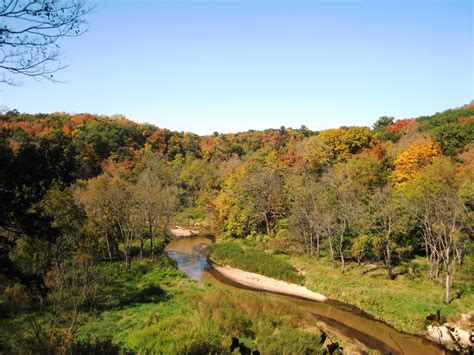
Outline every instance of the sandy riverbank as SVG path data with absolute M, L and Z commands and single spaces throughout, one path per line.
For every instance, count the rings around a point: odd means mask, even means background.
M 170 230 L 170 231 L 174 237 L 179 238 L 184 238 L 194 236 L 199 234 L 199 231 L 195 230 L 192 230 L 181 227 L 177 225 L 176 224 L 176 228 Z
M 227 278 L 239 284 L 261 290 L 300 297 L 321 302 L 328 300 L 325 296 L 309 290 L 305 287 L 257 274 L 225 266 L 221 266 L 216 264 L 212 264 L 215 270 Z

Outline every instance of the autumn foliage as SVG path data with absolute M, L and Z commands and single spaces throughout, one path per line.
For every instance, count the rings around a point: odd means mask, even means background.
M 400 154 L 395 160 L 395 168 L 392 175 L 393 180 L 396 185 L 401 185 L 414 178 L 420 169 L 428 165 L 432 164 L 434 160 L 442 154 L 440 147 L 435 143 L 430 140 L 422 144 L 413 144 L 409 146 L 407 150 Z
M 128 269 L 133 269 L 137 258 L 156 260 L 168 240 L 170 226 L 182 222 L 212 231 L 221 238 L 245 239 L 275 253 L 306 254 L 313 258 L 326 257 L 344 273 L 350 264 L 376 263 L 385 269 L 387 278 L 392 280 L 403 266 L 422 256 L 431 279 L 438 285 L 442 280 L 446 290 L 445 303 L 451 302 L 458 280 L 457 271 L 462 264 L 472 234 L 473 188 L 473 107 L 467 106 L 426 117 L 397 120 L 390 116 L 380 117 L 372 128 L 353 126 L 314 132 L 305 127 L 272 129 L 201 136 L 188 132 L 177 132 L 145 123 L 136 123 L 120 115 L 110 117 L 85 114 L 71 115 L 63 113 L 29 115 L 11 111 L 0 116 L 0 240 L 1 280 L 14 295 L 27 293 L 37 310 L 46 309 L 50 319 L 59 319 L 55 326 L 45 325 L 44 329 L 64 331 L 64 325 L 71 321 L 73 330 L 80 321 L 73 318 L 81 309 L 89 309 L 93 296 L 87 293 L 95 281 L 89 267 L 95 262 L 108 264 L 121 260 Z M 40 333 L 36 337 L 53 344 L 59 333 Z M 68 331 L 57 339 L 69 343 Z M 69 298 L 60 297 L 63 291 L 71 294 Z M 40 298 L 48 302 L 33 303 Z

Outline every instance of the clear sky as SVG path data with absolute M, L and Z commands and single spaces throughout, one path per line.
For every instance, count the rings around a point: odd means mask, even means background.
M 378 0 L 371 1 L 219 0 L 157 1 L 97 0 L 95 13 L 89 17 L 89 32 L 78 38 L 69 39 L 62 44 L 70 67 L 58 74 L 57 78 L 68 82 L 59 84 L 26 80 L 21 87 L 0 87 L 0 104 L 28 113 L 61 111 L 74 113 L 123 114 L 134 121 L 151 123 L 174 130 L 195 132 L 201 134 L 270 128 L 307 126 L 316 130 L 344 125 L 371 125 L 379 116 L 390 115 L 400 118 L 413 117 L 463 105 L 473 99 L 473 3 L 469 0 L 406 1 Z

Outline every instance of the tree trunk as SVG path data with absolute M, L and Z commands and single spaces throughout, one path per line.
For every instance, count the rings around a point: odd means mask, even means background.
M 264 213 L 264 214 L 266 226 L 267 232 L 267 234 L 270 238 L 270 229 L 269 220 L 267 212 Z
M 142 237 L 140 241 L 140 255 L 139 253 L 140 258 L 143 258 L 144 250 L 144 238 Z
M 133 236 L 131 232 L 129 231 L 124 241 L 124 252 L 125 256 L 126 268 L 129 269 L 131 268 L 131 251 L 133 243 Z
M 128 251 L 127 251 L 124 253 L 125 257 L 125 265 L 127 269 L 130 269 L 131 267 L 131 259 Z
M 341 262 L 341 266 L 343 274 L 345 270 L 345 259 L 343 253 L 343 240 L 344 236 L 342 235 L 341 234 L 339 241 L 339 251 Z
M 387 272 L 387 276 L 391 281 L 393 278 L 392 267 L 391 256 L 390 241 L 388 238 L 387 241 L 385 251 L 385 261 Z
M 150 240 L 151 256 L 151 260 L 154 261 L 154 250 L 155 246 L 154 239 L 154 233 L 153 235 L 152 230 L 150 226 Z
M 392 273 L 392 268 L 390 264 L 388 264 L 387 267 L 387 276 L 389 280 L 393 280 L 394 278 L 393 271 Z
M 344 257 L 342 247 L 340 250 L 341 265 L 341 269 L 344 274 L 345 268 L 345 259 Z
M 320 236 L 318 232 L 316 235 L 316 256 L 318 260 L 320 256 Z
M 452 278 L 451 271 L 451 266 L 448 265 L 447 268 L 446 273 L 445 298 L 445 303 L 448 304 L 449 304 L 450 300 L 451 280 L 451 276 Z
M 329 237 L 329 243 L 331 259 L 332 263 L 335 264 L 335 257 L 332 241 L 332 239 L 333 238 Z
M 109 260 L 110 261 L 112 261 L 112 255 L 109 239 L 108 235 L 106 235 L 106 243 L 107 249 Z

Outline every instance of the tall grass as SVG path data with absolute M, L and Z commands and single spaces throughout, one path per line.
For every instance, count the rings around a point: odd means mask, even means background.
M 296 269 L 288 262 L 275 255 L 268 254 L 254 246 L 247 245 L 240 241 L 222 241 L 211 246 L 210 251 L 210 256 L 212 260 L 220 264 L 225 265 L 260 274 L 270 277 L 294 283 L 302 284 L 305 278 L 298 273 Z
M 236 337 L 249 348 L 265 353 L 284 353 L 293 354 L 322 352 L 319 347 L 320 333 L 312 316 L 286 300 L 270 299 L 264 295 L 243 290 L 226 289 L 209 285 L 200 285 L 186 278 L 170 264 L 162 260 L 155 264 L 146 263 L 135 263 L 130 272 L 124 274 L 121 268 L 106 264 L 100 267 L 105 274 L 104 293 L 110 294 L 109 309 L 98 313 L 78 330 L 76 346 L 77 351 L 96 349 L 111 350 L 120 349 L 120 352 L 140 353 L 185 354 L 229 353 L 232 337 Z M 158 298 L 142 298 L 139 293 L 152 286 L 161 288 L 163 296 Z M 118 289 L 125 285 L 122 293 Z M 124 293 L 128 295 L 124 304 Z

